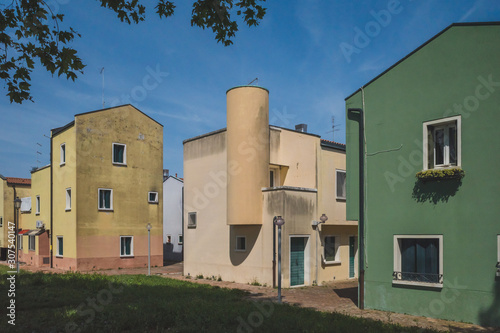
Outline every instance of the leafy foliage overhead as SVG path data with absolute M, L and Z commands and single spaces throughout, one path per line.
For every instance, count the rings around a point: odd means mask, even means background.
M 64 76 L 74 81 L 79 73 L 83 73 L 85 66 L 75 50 L 70 45 L 73 40 L 81 35 L 70 26 L 67 30 L 61 29 L 64 15 L 52 12 L 50 5 L 45 0 L 0 0 L 0 77 L 4 82 L 10 102 L 21 103 L 27 100 L 33 101 L 30 91 L 31 74 L 37 64 L 41 65 L 50 73 Z M 233 44 L 232 39 L 238 30 L 238 24 L 234 17 L 241 17 L 248 26 L 257 26 L 265 15 L 266 10 L 261 4 L 266 0 L 198 0 L 193 3 L 191 25 L 203 28 L 211 28 L 217 41 L 226 46 Z M 130 24 L 137 24 L 146 20 L 146 0 L 98 0 L 102 6 L 115 12 L 120 21 Z M 174 2 L 165 0 L 156 0 L 155 13 L 161 18 L 167 18 L 173 15 L 176 7 Z

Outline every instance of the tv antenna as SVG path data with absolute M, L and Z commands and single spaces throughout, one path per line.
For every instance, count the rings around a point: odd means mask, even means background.
M 327 132 L 328 133 L 332 133 L 333 141 L 335 141 L 335 132 L 339 131 L 341 129 L 337 128 L 341 125 L 335 123 L 335 116 L 332 116 L 331 120 L 332 124 L 332 127 L 331 125 L 332 130 Z
M 104 93 L 105 79 L 104 72 L 105 68 L 103 66 L 100 70 L 100 74 L 102 75 L 102 104 L 103 110 L 105 106 Z
M 256 78 L 252 80 L 248 85 L 250 85 L 255 82 L 257 85 L 258 83 L 258 78 Z

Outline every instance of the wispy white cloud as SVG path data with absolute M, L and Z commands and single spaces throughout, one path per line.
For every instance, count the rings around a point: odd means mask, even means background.
M 476 12 L 479 6 L 480 0 L 479 0 L 474 3 L 474 4 L 459 20 L 459 22 L 464 22 L 468 18 L 475 12 Z

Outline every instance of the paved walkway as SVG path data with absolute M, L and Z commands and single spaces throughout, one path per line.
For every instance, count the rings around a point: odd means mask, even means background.
M 428 328 L 442 331 L 461 332 L 500 332 L 500 328 L 487 328 L 475 325 L 443 320 L 408 315 L 375 310 L 360 310 L 357 306 L 357 281 L 341 281 L 330 283 L 324 286 L 282 289 L 282 302 L 307 308 L 312 308 L 320 311 L 335 312 L 357 317 L 368 318 L 385 322 L 399 324 L 407 327 L 416 326 L 422 328 Z M 162 267 L 151 267 L 151 274 L 192 282 L 217 286 L 224 288 L 245 290 L 249 292 L 248 298 L 254 300 L 270 300 L 275 301 L 277 297 L 277 290 L 270 287 L 256 286 L 231 282 L 192 278 L 188 279 L 182 275 L 182 263 L 173 263 Z M 88 272 L 110 275 L 133 274 L 147 274 L 147 268 L 139 268 L 129 269 L 121 269 L 105 270 Z M 21 269 L 35 272 L 35 271 L 63 273 L 60 269 L 40 268 L 22 265 Z

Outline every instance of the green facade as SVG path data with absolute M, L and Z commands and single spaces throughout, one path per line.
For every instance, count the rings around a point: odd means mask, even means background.
M 358 142 L 359 114 L 348 112 L 348 108 L 362 108 L 364 113 L 366 151 L 365 164 L 365 308 L 377 309 L 473 323 L 488 326 L 500 326 L 500 279 L 495 275 L 499 252 L 496 235 L 500 235 L 500 77 L 500 23 L 484 24 L 455 24 L 448 28 L 346 99 L 347 139 L 347 219 L 358 220 L 359 212 Z M 461 167 L 466 173 L 462 179 L 423 182 L 416 179 L 415 174 L 423 169 L 423 122 L 454 116 L 461 116 Z M 442 287 L 433 288 L 395 284 L 393 280 L 395 243 L 393 235 L 442 235 Z

